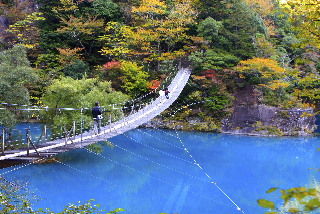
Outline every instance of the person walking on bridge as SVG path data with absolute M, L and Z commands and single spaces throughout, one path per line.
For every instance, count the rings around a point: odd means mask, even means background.
M 169 93 L 170 93 L 168 89 L 168 87 L 166 87 L 165 90 L 165 95 L 168 100 L 169 98 Z
M 95 102 L 95 107 L 92 108 L 92 112 L 94 123 L 94 129 L 96 132 L 98 128 L 98 134 L 100 134 L 101 128 L 101 127 L 102 111 L 100 107 L 99 106 L 99 102 Z

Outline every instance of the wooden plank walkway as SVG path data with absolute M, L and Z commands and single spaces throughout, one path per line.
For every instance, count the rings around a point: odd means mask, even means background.
M 156 98 L 153 102 L 136 112 L 114 123 L 112 123 L 101 128 L 101 134 L 94 133 L 94 131 L 86 132 L 67 139 L 64 138 L 51 141 L 45 144 L 40 144 L 37 149 L 37 153 L 31 146 L 30 148 L 28 157 L 26 148 L 5 151 L 5 155 L 0 156 L 0 160 L 9 160 L 32 161 L 44 157 L 49 157 L 57 154 L 75 149 L 82 148 L 85 146 L 113 137 L 135 128 L 151 120 L 166 109 L 177 99 L 187 82 L 191 73 L 189 67 L 180 69 L 168 88 L 170 92 L 169 95 L 170 98 L 160 97 Z

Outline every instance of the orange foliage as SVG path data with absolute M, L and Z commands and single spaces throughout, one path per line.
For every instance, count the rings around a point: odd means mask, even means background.
M 112 61 L 102 65 L 102 66 L 101 70 L 105 71 L 106 70 L 115 69 L 119 69 L 121 67 L 121 63 L 118 61 L 116 61 L 112 60 Z
M 69 64 L 71 64 L 73 60 L 78 59 L 80 59 L 80 54 L 76 53 L 82 50 L 82 48 L 78 48 L 78 47 L 73 49 L 65 48 L 67 49 L 57 48 L 58 52 L 59 50 L 60 56 L 59 55 L 60 59 L 60 63 L 64 65 Z
M 5 12 L 5 17 L 9 19 L 10 23 L 10 24 L 15 22 L 23 20 L 25 18 L 26 14 L 30 14 L 35 11 L 32 10 L 32 3 L 31 1 L 27 1 L 15 0 L 12 3 L 13 7 L 3 3 L 0 0 L 0 6 L 1 10 Z
M 156 80 L 151 80 L 148 85 L 148 89 L 150 89 L 150 91 L 151 91 L 159 87 L 160 85 L 160 81 Z

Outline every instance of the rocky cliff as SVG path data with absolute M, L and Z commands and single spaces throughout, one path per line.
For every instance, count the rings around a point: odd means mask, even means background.
M 289 136 L 293 135 L 298 136 L 303 136 L 313 134 L 315 127 L 315 114 L 313 113 L 313 109 L 298 109 L 300 108 L 285 109 L 277 107 L 267 106 L 262 103 L 263 98 L 259 92 L 255 87 L 247 85 L 247 86 L 238 89 L 233 95 L 235 99 L 233 103 L 233 110 L 230 116 L 222 120 L 221 132 L 225 133 L 259 135 L 282 135 Z
M 234 107 L 234 110 L 230 117 L 226 118 L 222 121 L 221 132 L 226 133 L 239 134 L 262 135 L 284 135 L 288 136 L 293 135 L 303 136 L 313 134 L 315 127 L 315 116 L 312 109 L 297 109 L 283 110 L 279 108 L 262 105 L 251 106 L 238 106 Z

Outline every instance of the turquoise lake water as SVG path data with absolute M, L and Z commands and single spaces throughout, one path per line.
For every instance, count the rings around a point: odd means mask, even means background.
M 137 214 L 156 214 L 162 212 L 170 214 L 176 213 L 185 214 L 197 213 L 208 214 L 232 214 L 241 213 L 254 214 L 263 213 L 268 210 L 257 206 L 257 199 L 263 198 L 277 202 L 280 195 L 279 191 L 268 194 L 264 193 L 271 187 L 277 187 L 284 189 L 300 186 L 313 187 L 319 183 L 320 175 L 317 170 L 320 166 L 319 137 L 260 137 L 240 136 L 199 132 L 193 132 L 147 129 L 129 131 L 108 140 L 114 144 L 114 148 L 103 147 L 103 152 L 99 155 L 80 149 L 58 155 L 60 163 L 32 164 L 8 173 L 13 168 L 1 169 L 0 173 L 8 180 L 19 179 L 28 181 L 31 188 L 36 188 L 35 193 L 44 199 L 32 208 L 47 207 L 54 211 L 61 211 L 61 207 L 73 202 L 95 199 L 102 209 L 111 210 L 120 207 L 127 211 L 120 213 Z M 196 165 L 190 155 L 194 158 L 200 167 Z M 187 148 L 188 152 L 184 149 L 183 145 Z M 237 210 L 237 206 L 243 210 Z

